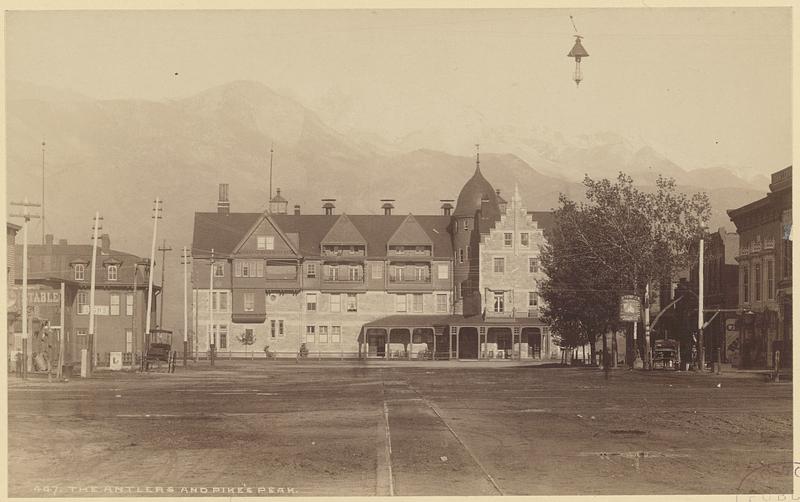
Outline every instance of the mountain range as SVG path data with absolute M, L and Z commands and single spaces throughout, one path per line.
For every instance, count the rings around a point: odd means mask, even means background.
M 336 198 L 336 212 L 380 214 L 381 198 L 395 199 L 396 213 L 438 213 L 441 199 L 454 199 L 475 168 L 474 153 L 465 151 L 458 155 L 436 146 L 442 131 L 424 131 L 392 141 L 352 129 L 345 131 L 331 127 L 313 109 L 258 82 L 239 81 L 215 87 L 188 98 L 162 101 L 124 100 L 97 100 L 73 92 L 9 80 L 7 84 L 7 174 L 8 200 L 41 199 L 42 176 L 42 139 L 46 140 L 45 169 L 46 231 L 71 242 L 88 243 L 94 211 L 100 211 L 114 248 L 146 256 L 149 252 L 152 229 L 152 205 L 156 195 L 165 201 L 159 235 L 175 250 L 167 257 L 167 285 L 182 283 L 178 265 L 181 246 L 191 246 L 193 212 L 215 210 L 218 183 L 230 184 L 231 211 L 260 211 L 266 208 L 269 190 L 270 148 L 272 153 L 273 186 L 304 213 L 321 213 L 321 198 Z M 611 133 L 570 138 L 542 127 L 525 129 L 508 126 L 489 130 L 481 140 L 493 146 L 493 152 L 481 152 L 481 169 L 489 181 L 507 195 L 517 184 L 529 210 L 546 210 L 555 207 L 560 192 L 579 199 L 583 192 L 580 181 L 586 172 L 593 177 L 613 177 L 622 169 L 644 187 L 651 185 L 658 174 L 672 176 L 685 191 L 707 191 L 714 209 L 711 227 L 732 226 L 724 211 L 762 197 L 769 183 L 765 176 L 741 176 L 734 167 L 718 166 L 686 171 L 652 146 Z M 178 321 L 182 298 L 167 291 L 166 325 Z M 38 241 L 35 223 L 32 241 Z

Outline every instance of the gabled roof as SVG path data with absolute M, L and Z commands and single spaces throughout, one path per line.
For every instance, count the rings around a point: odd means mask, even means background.
M 274 221 L 269 212 L 262 213 L 261 217 L 255 220 L 248 231 L 244 234 L 238 243 L 231 252 L 232 255 L 239 252 L 244 244 L 250 239 L 256 230 L 260 227 L 262 223 L 267 223 L 273 228 L 278 235 L 287 245 L 296 256 L 298 250 L 296 245 L 292 241 L 279 227 Z
M 330 229 L 326 234 L 321 241 L 321 245 L 367 245 L 367 241 L 364 237 L 345 214 L 341 214 Z
M 215 255 L 230 255 L 243 237 L 259 220 L 263 213 L 201 213 L 195 213 L 193 234 L 192 253 L 193 257 L 210 256 L 213 248 Z
M 431 245 L 433 244 L 430 238 L 427 234 L 417 222 L 413 215 L 409 214 L 397 228 L 387 242 L 388 245 Z

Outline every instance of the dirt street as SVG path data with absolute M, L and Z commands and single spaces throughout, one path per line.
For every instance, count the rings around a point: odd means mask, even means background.
M 791 383 L 767 384 L 751 375 L 731 374 L 717 376 L 686 373 L 614 371 L 607 383 L 599 370 L 495 364 L 367 364 L 352 362 L 219 361 L 213 369 L 202 362 L 171 374 L 97 373 L 93 379 L 51 385 L 40 379 L 9 379 L 9 494 L 14 497 L 152 495 L 522 495 L 740 493 L 789 493 L 793 487 Z

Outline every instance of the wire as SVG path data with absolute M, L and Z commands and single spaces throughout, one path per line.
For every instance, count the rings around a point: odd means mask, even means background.
M 574 20 L 572 15 L 569 16 L 569 17 L 572 23 L 572 25 L 574 29 L 576 34 L 579 33 L 575 25 Z

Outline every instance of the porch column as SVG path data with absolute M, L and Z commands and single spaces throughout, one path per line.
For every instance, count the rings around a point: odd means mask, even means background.
M 384 357 L 387 361 L 389 359 L 390 347 L 391 328 L 387 328 L 385 329 L 386 335 L 385 351 Z
M 409 333 L 409 343 L 407 347 L 407 358 L 410 362 L 411 358 L 411 354 L 413 350 L 413 328 L 407 328 L 407 329 Z
M 519 326 L 512 326 L 512 361 L 513 359 L 514 341 L 515 337 L 517 341 L 517 360 L 521 361 L 522 357 L 521 330 Z
M 481 345 L 486 343 L 487 335 L 487 331 L 485 326 L 479 326 L 478 329 L 478 360 L 482 359 Z
M 436 351 L 436 331 L 434 327 L 432 325 L 431 329 L 433 334 L 433 349 L 432 360 L 435 361 Z
M 458 327 L 454 326 L 450 326 L 448 344 L 448 360 L 452 360 L 453 348 L 453 339 L 455 336 L 457 341 L 457 333 Z

